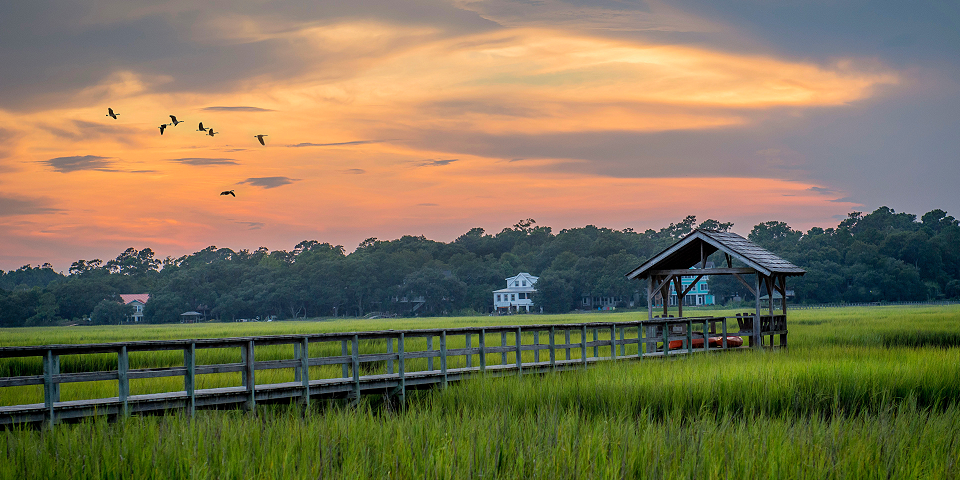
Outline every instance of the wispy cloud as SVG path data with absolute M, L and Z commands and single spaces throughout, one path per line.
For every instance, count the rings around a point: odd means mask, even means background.
M 61 139 L 73 141 L 95 140 L 103 138 L 108 138 L 126 144 L 132 144 L 136 134 L 141 133 L 136 129 L 128 126 L 120 125 L 113 125 L 73 119 L 69 122 L 72 129 L 63 128 L 46 124 L 41 124 L 37 127 Z
M 435 207 L 439 206 L 438 204 L 434 203 L 420 203 L 416 205 L 418 206 L 431 207 Z
M 230 158 L 210 158 L 189 157 L 185 158 L 171 159 L 168 161 L 184 164 L 196 166 L 223 165 L 237 165 L 238 162 Z
M 348 174 L 357 174 L 357 175 L 366 173 L 366 170 L 357 168 L 352 168 L 354 169 L 347 169 L 342 171 L 343 173 Z
M 247 226 L 249 230 L 258 230 L 262 228 L 265 224 L 262 222 L 250 222 L 238 221 L 234 223 L 245 225 Z
M 354 141 L 334 143 L 327 143 L 323 144 L 315 143 L 301 143 L 287 146 L 296 148 L 299 147 L 318 147 L 343 146 L 369 144 L 382 143 L 390 141 L 388 140 L 362 140 L 358 141 Z
M 237 183 L 238 184 L 248 184 L 252 186 L 261 187 L 267 189 L 274 188 L 293 183 L 301 179 L 295 179 L 283 176 L 277 176 L 275 177 L 252 177 Z
M 203 108 L 202 111 L 230 112 L 271 112 L 275 110 L 257 107 L 249 106 L 212 106 Z
M 45 199 L 39 199 L 17 198 L 4 196 L 0 196 L 0 217 L 11 216 L 24 215 L 45 214 L 61 212 L 61 209 L 54 208 L 49 206 L 49 201 Z
M 823 187 L 814 186 L 807 189 L 809 191 L 826 195 L 835 194 L 836 192 L 835 190 Z
M 67 173 L 84 170 L 111 171 L 116 171 L 109 168 L 114 163 L 111 157 L 106 157 L 90 155 L 76 156 L 58 157 L 40 162 L 62 173 Z
M 459 161 L 459 159 L 445 159 L 433 160 L 432 159 L 416 164 L 420 167 L 445 166 L 451 164 L 451 163 Z

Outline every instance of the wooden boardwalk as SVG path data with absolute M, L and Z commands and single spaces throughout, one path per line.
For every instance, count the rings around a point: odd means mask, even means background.
M 296 401 L 308 406 L 312 399 L 357 398 L 365 394 L 389 395 L 404 403 L 407 389 L 446 385 L 479 374 L 495 375 L 537 373 L 578 368 L 599 362 L 726 350 L 727 337 L 752 337 L 754 331 L 728 331 L 727 317 L 701 317 L 618 322 L 361 332 L 160 341 L 142 341 L 94 344 L 0 347 L 0 362 L 27 357 L 42 358 L 42 374 L 0 377 L 0 415 L 0 425 L 54 423 L 99 415 L 115 416 L 183 409 L 191 416 L 197 408 L 244 408 L 252 411 L 259 402 Z M 113 397 L 61 401 L 61 384 L 108 381 L 119 395 Z M 84 356 L 96 356 L 102 365 L 105 353 L 114 369 L 61 373 L 61 357 L 68 356 L 82 366 Z M 175 365 L 157 368 L 130 368 L 132 353 L 142 359 L 169 351 L 182 352 L 182 365 L 176 352 Z M 182 377 L 182 389 L 144 394 L 131 394 L 131 381 L 139 381 L 148 390 L 164 386 L 150 380 L 164 377 Z M 6 393 L 18 391 L 42 386 L 43 403 L 9 405 Z M 293 382 L 257 383 L 257 371 L 282 370 L 292 371 Z M 234 377 L 240 373 L 239 385 L 197 389 L 198 376 L 216 377 L 219 384 Z M 723 337 L 723 347 L 693 348 L 693 340 L 705 335 Z M 239 355 L 239 362 L 198 363 L 198 352 L 205 353 L 208 360 Z M 786 334 L 785 321 L 759 322 L 782 330 L 763 330 L 762 335 Z M 663 346 L 679 340 L 682 347 L 673 351 Z

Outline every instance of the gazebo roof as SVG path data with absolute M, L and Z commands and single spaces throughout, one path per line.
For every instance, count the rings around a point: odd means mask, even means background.
M 788 276 L 799 276 L 805 274 L 805 270 L 796 266 L 745 238 L 735 233 L 701 229 L 696 229 L 673 245 L 653 257 L 626 275 L 630 279 L 650 277 L 652 271 L 659 271 L 688 269 L 704 261 L 706 257 L 719 250 L 744 263 L 751 269 L 765 276 L 779 275 Z M 707 269 L 702 273 L 707 274 L 711 270 L 716 273 L 737 273 L 725 271 L 734 269 Z

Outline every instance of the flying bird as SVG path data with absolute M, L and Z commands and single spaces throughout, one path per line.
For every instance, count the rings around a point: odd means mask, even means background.
M 254 137 L 258 139 L 261 144 L 261 145 L 265 145 L 264 139 L 262 138 L 269 135 L 262 134 L 260 135 L 255 135 Z
M 202 122 L 199 122 L 199 127 L 197 131 L 202 131 L 206 132 L 207 130 L 208 129 L 204 128 Z
M 167 124 L 162 124 L 159 126 L 160 132 L 160 134 L 163 135 L 165 128 L 169 125 Z
M 211 126 L 208 130 L 207 134 L 212 137 L 218 132 L 214 132 L 213 128 Z
M 176 117 L 173 115 L 169 115 L 170 119 L 171 117 L 172 123 L 175 127 L 176 125 L 177 127 L 178 123 L 182 123 L 182 121 L 178 121 Z
M 236 197 L 234 190 L 227 190 L 229 191 L 224 191 L 220 193 L 221 196 L 230 195 Z
M 108 108 L 108 113 L 104 116 L 108 116 L 114 119 L 117 119 L 117 115 L 120 115 L 116 113 L 115 113 L 112 108 Z

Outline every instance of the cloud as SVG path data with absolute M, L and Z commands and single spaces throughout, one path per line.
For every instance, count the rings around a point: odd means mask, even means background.
M 357 168 L 352 168 L 354 169 L 347 169 L 342 171 L 343 173 L 348 174 L 357 174 L 357 175 L 366 173 L 366 170 Z
M 70 121 L 69 129 L 46 124 L 42 124 L 38 125 L 39 129 L 43 130 L 57 137 L 62 139 L 76 142 L 94 140 L 105 138 L 117 141 L 126 144 L 131 144 L 135 143 L 136 135 L 142 133 L 138 130 L 129 126 L 119 125 L 113 125 L 74 119 Z
M 234 223 L 236 223 L 248 226 L 249 231 L 250 230 L 257 230 L 262 229 L 262 228 L 265 224 L 262 222 L 250 222 L 238 221 Z
M 283 176 L 278 176 L 276 177 L 252 177 L 237 183 L 238 184 L 248 184 L 252 186 L 261 187 L 267 189 L 274 188 L 293 183 L 301 179 L 294 179 Z
M 427 160 L 421 163 L 418 163 L 417 166 L 424 167 L 441 166 L 445 166 L 455 162 L 459 161 L 459 159 L 441 159 L 439 160 Z
M 184 164 L 196 166 L 223 165 L 235 165 L 240 164 L 233 159 L 227 158 L 210 158 L 188 157 L 186 158 L 171 159 L 168 161 Z
M 90 155 L 76 156 L 60 157 L 54 158 L 40 162 L 62 173 L 67 173 L 84 170 L 111 171 L 116 171 L 109 168 L 114 163 L 111 157 L 106 157 Z
M 841 198 L 829 200 L 830 202 L 841 203 L 851 203 L 857 205 L 862 205 L 861 203 L 857 201 L 852 197 L 844 197 L 842 198 Z
M 0 217 L 11 216 L 45 214 L 61 212 L 61 209 L 54 208 L 49 206 L 49 201 L 45 199 L 22 199 L 4 196 L 0 196 Z
M 371 144 L 388 142 L 390 140 L 363 140 L 359 141 L 354 141 L 334 143 L 319 144 L 317 143 L 301 143 L 287 146 L 297 148 L 300 147 L 317 147 L 340 146 L 358 145 L 367 144 Z
M 809 188 L 806 190 L 826 195 L 828 195 L 836 193 L 836 191 L 828 188 L 814 186 Z
M 213 106 L 203 108 L 202 111 L 230 112 L 271 112 L 275 110 L 257 107 L 247 106 Z

